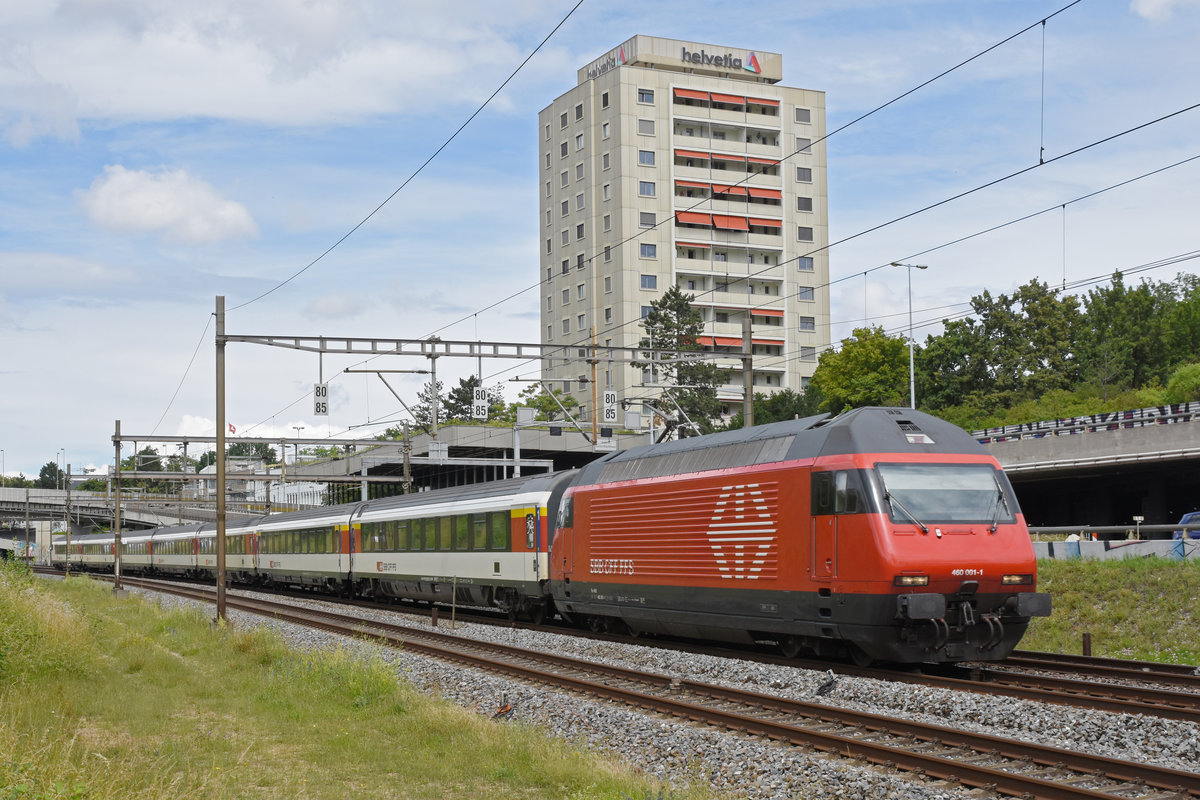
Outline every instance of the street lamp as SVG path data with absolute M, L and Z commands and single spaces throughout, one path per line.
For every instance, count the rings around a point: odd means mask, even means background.
M 912 269 L 926 270 L 929 265 L 905 264 L 891 261 L 891 266 L 904 267 L 908 269 L 908 306 L 909 328 L 908 332 L 910 385 L 910 408 L 915 409 L 915 376 L 913 351 L 914 345 L 913 332 L 911 277 Z
M 296 436 L 297 440 L 295 444 L 296 451 L 295 456 L 295 462 L 298 466 L 299 462 L 299 449 L 300 445 L 299 440 L 300 433 L 306 426 L 291 426 L 296 432 Z

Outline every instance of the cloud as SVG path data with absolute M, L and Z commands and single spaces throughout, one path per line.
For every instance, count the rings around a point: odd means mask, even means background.
M 156 233 L 166 240 L 197 244 L 249 237 L 257 235 L 257 227 L 247 209 L 239 203 L 221 198 L 213 186 L 180 170 L 166 170 L 156 173 L 128 170 L 119 165 L 109 165 L 86 191 L 77 192 L 77 196 L 93 222 L 107 229 L 121 232 Z
M 304 314 L 307 318 L 315 320 L 324 320 L 343 319 L 356 317 L 375 306 L 374 301 L 370 298 L 361 294 L 344 293 L 329 295 L 321 295 L 317 297 L 306 306 Z
M 1170 18 L 1177 9 L 1188 7 L 1200 7 L 1200 0 L 1132 0 L 1130 8 L 1135 13 L 1154 22 L 1161 22 Z

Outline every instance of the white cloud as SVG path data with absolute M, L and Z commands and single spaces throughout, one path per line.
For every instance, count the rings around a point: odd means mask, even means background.
M 1135 13 L 1154 22 L 1161 22 L 1170 18 L 1176 10 L 1188 7 L 1200 7 L 1200 0 L 1132 0 L 1130 8 Z
M 96 179 L 88 190 L 76 193 L 92 221 L 104 228 L 122 232 L 157 233 L 165 239 L 187 243 L 206 243 L 254 236 L 258 230 L 248 210 L 239 203 L 221 198 L 214 187 L 180 169 L 154 173 L 128 170 L 119 165 L 105 166 L 104 174 Z

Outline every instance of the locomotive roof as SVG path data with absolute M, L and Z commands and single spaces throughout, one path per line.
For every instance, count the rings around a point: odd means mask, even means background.
M 963 430 L 936 417 L 908 408 L 865 407 L 852 410 L 832 418 L 827 414 L 633 448 L 610 455 L 585 467 L 576 485 L 618 481 L 844 454 L 867 453 L 985 453 L 984 448 Z

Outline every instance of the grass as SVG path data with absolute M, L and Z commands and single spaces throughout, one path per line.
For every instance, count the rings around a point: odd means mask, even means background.
M 1038 565 L 1039 590 L 1053 595 L 1053 614 L 1047 618 L 1034 618 L 1020 648 L 1079 654 L 1084 633 L 1091 633 L 1093 655 L 1154 661 L 1194 664 L 1200 663 L 1200 609 L 1200 561 L 1175 559 L 1140 558 L 1120 560 L 1041 560 Z
M 701 790 L 671 789 L 597 755 L 512 722 L 494 723 L 448 702 L 429 699 L 397 679 L 386 663 L 340 650 L 308 654 L 291 651 L 273 634 L 212 625 L 206 613 L 164 610 L 135 598 L 114 598 L 108 588 L 79 577 L 60 583 L 36 579 L 20 566 L 0 566 L 0 800 L 333 797 L 417 799 L 451 797 L 621 799 L 709 797 Z

